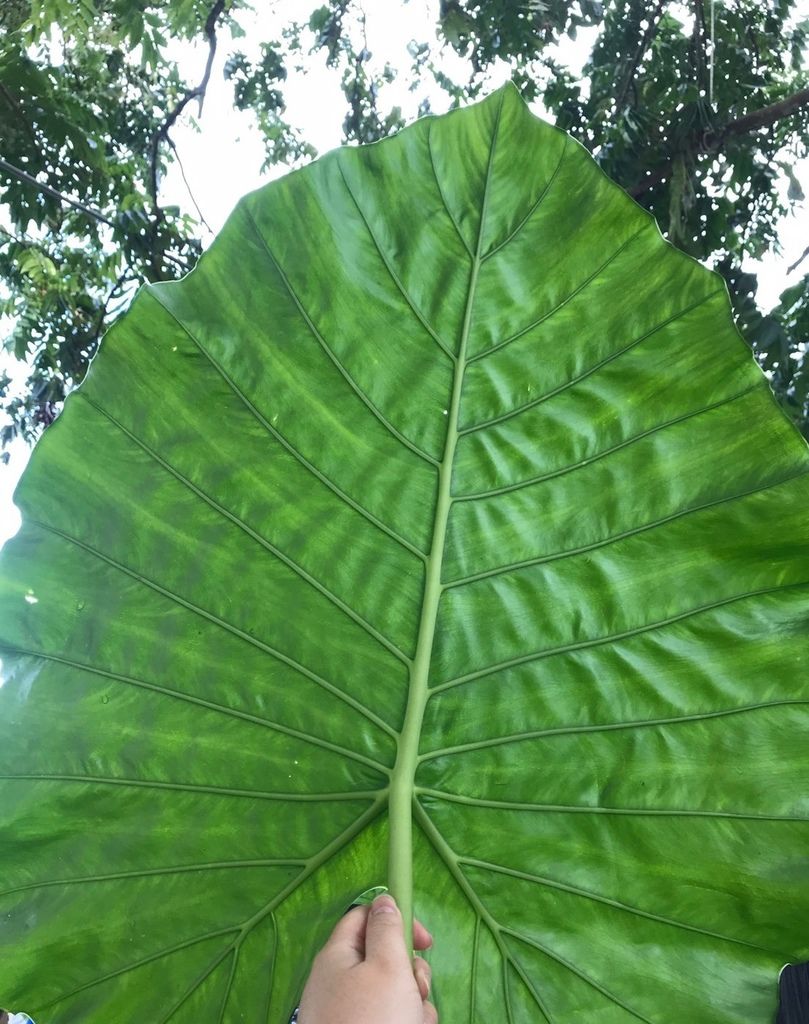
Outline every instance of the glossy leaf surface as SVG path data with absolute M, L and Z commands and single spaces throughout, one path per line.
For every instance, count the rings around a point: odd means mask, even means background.
M 0 604 L 3 827 L 0 998 L 48 1022 L 287 1022 L 314 952 L 354 895 L 387 879 L 407 906 L 413 853 L 415 910 L 435 932 L 435 996 L 446 1023 L 765 1024 L 774 1012 L 778 968 L 809 953 L 809 686 L 807 668 L 809 459 L 732 324 L 722 281 L 664 243 L 652 220 L 601 174 L 580 146 L 532 117 L 511 88 L 470 109 L 419 122 L 383 144 L 337 152 L 243 200 L 199 268 L 181 283 L 147 288 L 107 338 L 86 382 L 42 441 L 17 494 L 26 525 L 3 554 Z

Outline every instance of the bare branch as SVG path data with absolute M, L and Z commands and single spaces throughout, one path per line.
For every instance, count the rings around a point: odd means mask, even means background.
M 158 167 L 161 142 L 168 142 L 172 145 L 169 132 L 181 114 L 192 100 L 198 99 L 200 116 L 205 95 L 209 82 L 217 46 L 216 24 L 220 16 L 227 8 L 229 0 L 216 0 L 207 17 L 204 28 L 204 35 L 208 42 L 209 50 L 203 75 L 198 85 L 185 91 L 183 95 L 154 132 L 149 145 L 149 188 L 153 211 L 153 218 L 150 229 L 150 234 L 153 250 L 157 248 L 158 230 L 166 217 L 158 199 Z M 151 263 L 154 274 L 159 279 L 162 274 L 162 269 L 158 260 L 157 253 L 153 251 Z M 163 258 L 169 259 L 168 253 L 163 252 Z
M 227 0 L 216 0 L 207 17 L 204 29 L 204 35 L 208 42 L 209 50 L 203 75 L 198 85 L 186 90 L 182 97 L 155 131 L 150 142 L 150 190 L 153 204 L 158 220 L 162 219 L 162 213 L 158 201 L 157 167 L 161 142 L 169 140 L 169 132 L 189 103 L 195 99 L 199 99 L 199 114 L 202 114 L 202 107 L 209 82 L 217 46 L 216 27 L 217 20 L 226 8 Z
M 792 273 L 809 255 L 809 245 L 807 247 L 794 263 L 790 265 L 787 269 L 787 274 Z
M 213 234 L 213 230 L 202 212 L 189 183 L 184 168 L 178 149 L 170 136 L 167 140 L 177 161 L 178 166 L 184 183 L 189 196 L 194 206 L 202 224 L 206 227 L 209 232 Z

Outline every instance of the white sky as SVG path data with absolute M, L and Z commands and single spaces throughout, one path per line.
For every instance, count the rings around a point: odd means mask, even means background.
M 299 0 L 275 0 L 255 16 L 245 38 L 233 43 L 222 35 L 198 131 L 186 120 L 172 131 L 194 198 L 216 234 L 240 196 L 287 171 L 279 166 L 262 176 L 260 170 L 265 154 L 251 115 L 236 112 L 232 105 L 232 84 L 223 80 L 222 68 L 229 51 L 239 48 L 256 57 L 260 41 L 280 38 L 281 27 L 316 5 L 301 5 Z M 340 144 L 345 105 L 338 74 L 325 68 L 322 53 L 308 61 L 305 75 L 291 71 L 284 88 L 290 121 L 322 153 Z M 439 0 L 410 0 L 405 4 L 382 0 L 366 0 L 368 46 L 378 67 L 389 61 L 395 69 L 409 69 L 411 62 L 406 46 L 411 40 L 434 43 Z M 806 273 L 806 264 L 788 276 L 785 269 L 798 258 L 809 240 L 805 203 L 798 214 L 783 221 L 780 237 L 782 255 L 772 254 L 759 264 L 747 259 L 744 268 L 759 274 L 759 302 L 764 309 L 775 304 L 781 291 Z M 0 545 L 19 528 L 19 515 L 10 498 L 29 455 L 27 447 L 20 442 L 12 447 L 9 466 L 0 466 Z M 417 100 L 425 94 L 422 87 L 415 96 L 407 91 L 408 77 L 404 74 L 381 92 L 380 110 L 398 103 L 409 120 L 415 117 Z M 595 31 L 580 32 L 576 43 L 565 39 L 559 58 L 574 70 L 579 70 L 591 51 Z M 192 210 L 186 187 L 175 165 L 161 188 L 161 201 Z M 188 80 L 196 83 L 204 66 L 207 48 L 200 44 L 176 47 Z M 460 81 L 466 78 L 466 65 L 450 52 L 446 54 L 446 69 Z M 430 97 L 435 113 L 447 110 L 449 97 L 436 87 Z M 809 194 L 809 160 L 795 167 L 805 193 Z M 508 77 L 505 65 L 492 78 L 493 89 Z M 800 0 L 801 14 L 809 17 L 809 0 Z M 213 237 L 205 234 L 205 246 Z

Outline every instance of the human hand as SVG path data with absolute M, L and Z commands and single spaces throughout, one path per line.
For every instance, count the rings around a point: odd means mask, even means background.
M 420 957 L 411 958 L 405 945 L 402 918 L 393 898 L 386 893 L 375 899 L 371 906 L 354 907 L 337 924 L 325 946 L 316 957 L 302 996 L 298 1018 L 299 1024 L 437 1024 L 438 1017 L 434 1006 L 428 1002 L 431 974 L 429 965 Z M 432 945 L 432 937 L 420 922 L 414 921 L 414 946 L 421 951 Z

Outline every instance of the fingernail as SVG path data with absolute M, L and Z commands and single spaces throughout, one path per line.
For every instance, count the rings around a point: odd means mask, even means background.
M 371 913 L 394 913 L 398 910 L 394 899 L 388 894 L 382 894 L 373 901 L 371 908 Z

